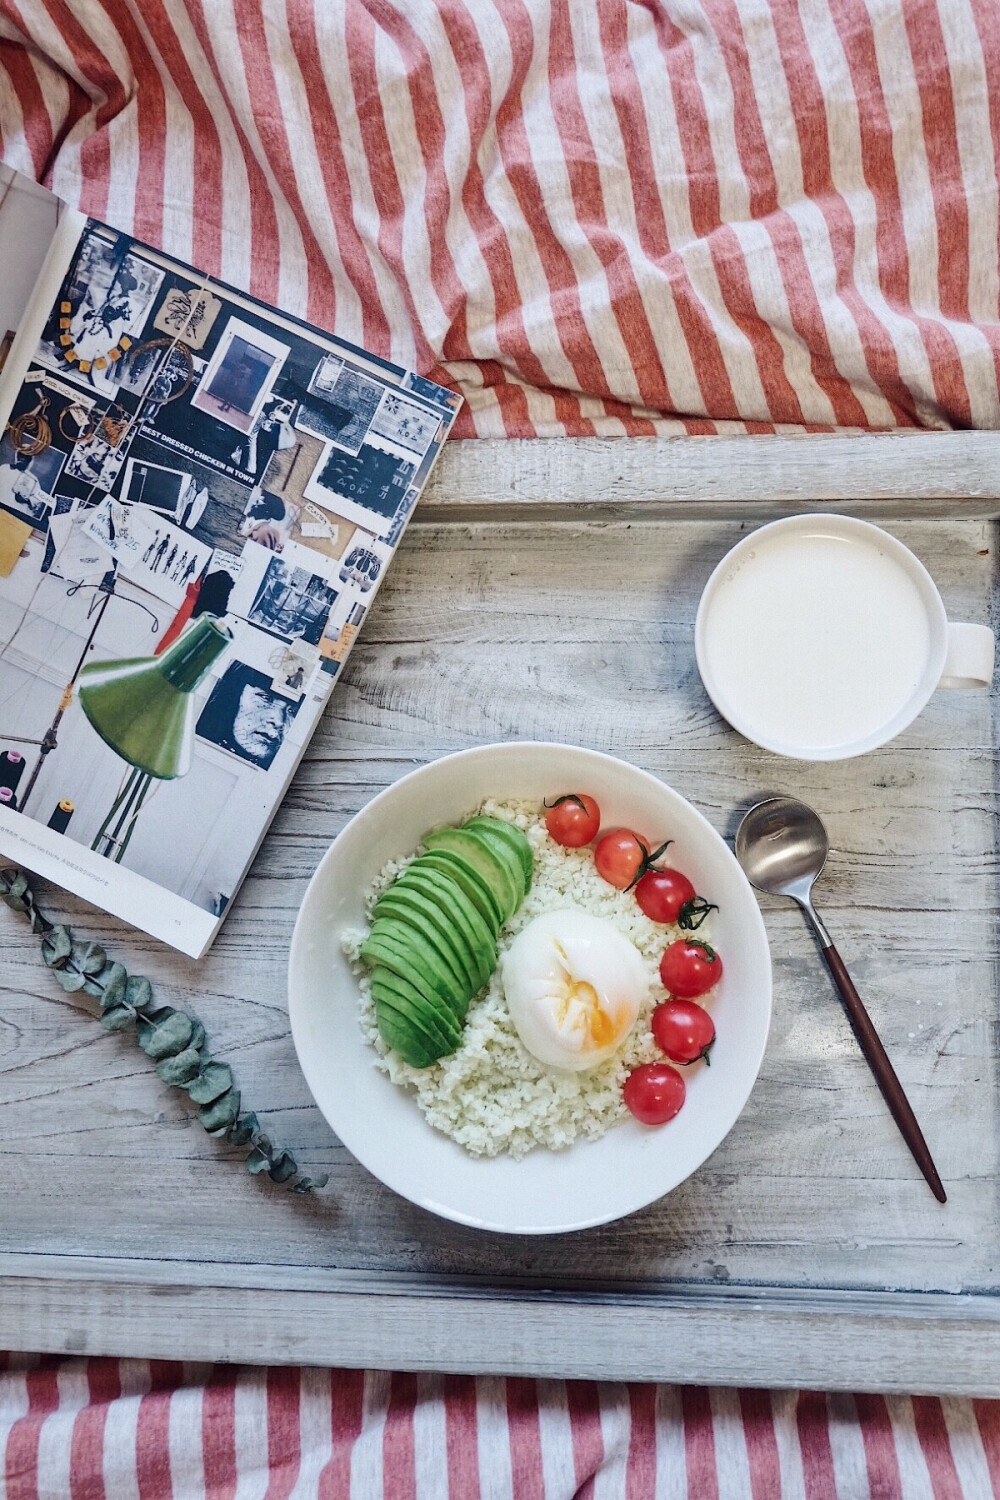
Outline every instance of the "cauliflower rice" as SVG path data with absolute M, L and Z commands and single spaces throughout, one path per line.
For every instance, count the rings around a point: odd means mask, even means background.
M 376 1055 L 376 1065 L 395 1083 L 411 1090 L 429 1123 L 478 1157 L 507 1153 L 517 1160 L 539 1145 L 557 1151 L 581 1136 L 595 1140 L 627 1115 L 621 1092 L 627 1074 L 639 1064 L 663 1060 L 650 1031 L 651 1012 L 663 997 L 657 968 L 665 947 L 682 934 L 677 926 L 651 922 L 639 908 L 633 891 L 618 891 L 603 880 L 594 867 L 592 848 L 566 849 L 550 839 L 536 803 L 485 801 L 475 812 L 515 823 L 527 836 L 535 858 L 532 889 L 499 936 L 499 954 L 504 955 L 518 931 L 544 912 L 572 906 L 609 920 L 634 944 L 643 959 L 650 983 L 635 1026 L 616 1055 L 588 1072 L 572 1073 L 545 1066 L 524 1049 L 509 1013 L 498 966 L 484 990 L 471 1002 L 459 1051 L 421 1070 L 410 1066 L 386 1046 L 378 1031 L 367 969 L 358 956 L 368 931 L 346 932 L 341 944 L 359 981 L 361 1026 Z M 415 854 L 387 864 L 375 879 L 366 898 L 366 912 L 414 858 Z

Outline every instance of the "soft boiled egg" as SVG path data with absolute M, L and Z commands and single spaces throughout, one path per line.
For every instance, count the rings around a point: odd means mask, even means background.
M 550 1066 L 572 1071 L 588 1070 L 614 1054 L 634 1025 L 650 982 L 638 950 L 610 921 L 570 908 L 552 911 L 535 918 L 516 936 L 500 963 L 508 1009 L 523 1045 L 536 1059 Z

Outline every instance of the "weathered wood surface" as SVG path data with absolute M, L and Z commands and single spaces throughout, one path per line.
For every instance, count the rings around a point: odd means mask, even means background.
M 657 439 L 497 440 L 448 444 L 420 506 L 425 520 L 508 518 L 514 512 L 533 520 L 579 516 L 581 510 L 624 518 L 730 518 L 751 511 L 770 517 L 834 505 L 858 515 L 911 518 L 922 513 L 990 517 L 1000 514 L 1000 432 L 931 432 L 903 430 L 894 433 L 781 435 Z
M 767 1345 L 768 1313 L 752 1313 L 743 1288 L 801 1289 L 977 1295 L 977 1316 L 989 1318 L 998 1284 L 996 996 L 996 732 L 990 695 L 940 693 L 895 744 L 854 762 L 809 767 L 752 748 L 718 719 L 698 680 L 692 649 L 694 611 L 704 578 L 750 523 L 413 524 L 307 758 L 212 953 L 198 965 L 47 889 L 45 902 L 155 981 L 164 1000 L 196 1004 L 218 1054 L 233 1062 L 247 1100 L 307 1167 L 332 1173 L 326 1193 L 304 1201 L 247 1176 L 192 1120 L 183 1097 L 163 1088 L 131 1039 L 106 1035 L 50 983 L 24 925 L 6 915 L 0 997 L 0 1225 L 0 1345 L 173 1350 L 178 1355 L 369 1362 L 466 1368 L 603 1374 L 629 1374 L 627 1346 L 612 1358 L 636 1284 L 660 1294 L 712 1292 L 722 1357 L 667 1336 L 635 1348 L 633 1375 L 732 1380 L 789 1381 L 982 1390 L 996 1332 L 982 1328 L 964 1364 L 954 1322 L 934 1298 L 879 1326 L 897 1365 L 877 1377 L 852 1312 L 789 1310 Z M 938 1207 L 911 1163 L 854 1043 L 812 941 L 795 911 L 767 904 L 777 992 L 774 1025 L 761 1077 L 741 1121 L 703 1169 L 666 1199 L 618 1225 L 549 1240 L 491 1238 L 435 1219 L 383 1190 L 336 1142 L 308 1096 L 291 1047 L 285 1001 L 285 960 L 296 909 L 311 871 L 336 831 L 372 794 L 417 763 L 469 744 L 528 736 L 576 742 L 616 752 L 664 777 L 729 834 L 748 801 L 777 788 L 804 795 L 827 819 L 834 851 L 816 899 L 893 1057 L 949 1189 L 948 1207 Z M 932 569 L 953 619 L 989 620 L 995 567 L 993 527 L 963 519 L 890 525 Z M 451 1316 L 448 1348 L 420 1337 L 412 1299 L 463 1288 L 487 1301 L 507 1287 L 545 1295 L 504 1324 Z M 260 1286 L 232 1328 L 207 1290 L 166 1293 L 191 1264 L 211 1263 L 222 1284 Z M 939 1316 L 950 1368 L 935 1381 L 918 1350 Z M 551 1297 L 562 1289 L 574 1353 L 552 1354 Z M 137 1262 L 147 1262 L 158 1290 L 133 1293 Z M 652 1325 L 683 1334 L 679 1312 L 663 1307 Z M 397 1334 L 387 1338 L 394 1311 L 365 1313 L 380 1292 L 395 1305 Z

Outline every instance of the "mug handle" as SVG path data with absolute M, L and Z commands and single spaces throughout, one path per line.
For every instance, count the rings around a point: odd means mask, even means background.
M 993 679 L 995 648 L 995 636 L 990 628 L 980 624 L 948 622 L 948 643 L 945 662 L 939 686 L 948 689 L 989 688 Z

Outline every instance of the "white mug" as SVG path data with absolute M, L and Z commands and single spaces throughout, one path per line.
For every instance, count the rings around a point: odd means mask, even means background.
M 910 724 L 937 688 L 988 688 L 992 680 L 995 648 L 993 632 L 984 625 L 949 622 L 939 592 L 925 567 L 907 547 L 875 525 L 837 514 L 808 514 L 771 523 L 748 535 L 721 560 L 704 587 L 696 619 L 695 650 L 703 684 L 719 712 L 749 740 L 776 753 L 804 760 L 836 760 L 864 753 L 886 743 Z

